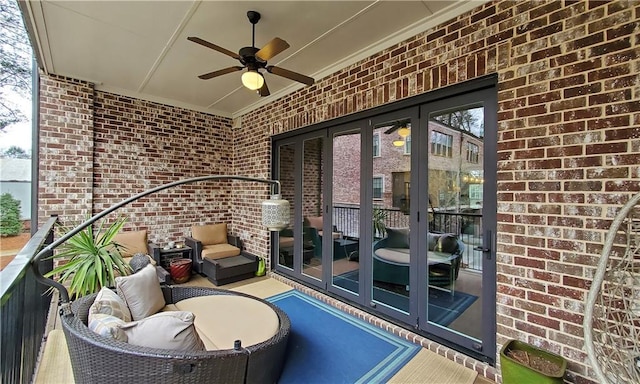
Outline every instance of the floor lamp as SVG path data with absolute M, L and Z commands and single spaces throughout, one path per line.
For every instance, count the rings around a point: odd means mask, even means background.
M 280 192 L 280 182 L 275 180 L 229 175 L 210 175 L 186 179 L 169 183 L 147 190 L 122 201 L 99 213 L 87 220 L 44 248 L 36 255 L 32 261 L 32 268 L 36 278 L 41 283 L 59 290 L 62 304 L 68 304 L 70 300 L 67 289 L 57 281 L 45 277 L 40 273 L 39 266 L 40 259 L 52 256 L 56 248 L 67 241 L 81 231 L 103 217 L 141 198 L 163 190 L 186 184 L 212 180 L 239 180 L 270 184 L 272 193 L 269 199 L 262 202 L 262 223 L 269 231 L 279 231 L 285 228 L 289 225 L 290 217 L 289 201 L 281 199 Z

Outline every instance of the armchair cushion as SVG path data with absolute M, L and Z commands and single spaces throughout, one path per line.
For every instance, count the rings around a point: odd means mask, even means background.
M 192 226 L 191 230 L 193 238 L 201 242 L 203 246 L 221 244 L 227 244 L 227 223 L 219 223 L 221 224 L 198 225 Z
M 308 216 L 307 219 L 308 222 L 310 227 L 317 228 L 315 229 L 322 230 L 323 228 L 323 217 L 321 216 L 316 217 L 312 216 Z
M 321 238 L 323 235 L 323 216 L 307 216 L 306 219 L 307 222 L 309 227 L 316 228 L 318 232 L 318 234 Z M 343 235 L 339 232 L 337 232 L 337 230 L 334 225 L 332 235 L 333 240 L 334 239 L 338 239 Z
M 218 259 L 235 256 L 239 255 L 241 251 L 239 248 L 227 243 L 222 244 L 209 245 L 203 246 L 201 254 L 202 258 L 214 259 Z
M 117 244 L 121 246 L 120 250 L 123 257 L 124 258 L 132 257 L 134 254 L 139 253 L 148 254 L 147 230 L 141 230 L 139 231 L 124 231 L 119 233 L 115 235 L 113 240 Z
M 286 248 L 293 248 L 294 244 L 294 237 L 286 237 L 280 236 L 279 239 L 279 246 L 281 249 Z

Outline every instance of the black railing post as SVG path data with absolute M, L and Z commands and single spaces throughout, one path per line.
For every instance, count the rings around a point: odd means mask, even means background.
M 53 217 L 39 229 L 11 262 L 0 273 L 0 339 L 2 343 L 0 350 L 0 382 L 9 384 L 18 383 L 28 383 L 32 382 L 36 364 L 45 331 L 48 312 L 51 300 L 50 296 L 44 295 L 46 287 L 36 282 L 34 274 L 30 264 L 37 253 L 47 242 L 53 242 L 53 229 L 57 219 Z M 52 261 L 46 261 L 39 267 L 44 274 L 52 269 Z

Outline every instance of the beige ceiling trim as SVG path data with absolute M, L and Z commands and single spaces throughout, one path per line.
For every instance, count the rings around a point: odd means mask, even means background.
M 228 112 L 187 103 L 161 97 L 154 96 L 117 87 L 108 86 L 99 84 L 96 84 L 95 89 L 101 91 L 117 94 L 130 97 L 167 105 L 178 107 L 201 112 L 227 118 L 233 118 Z
M 223 96 L 217 99 L 213 102 L 208 105 L 208 108 L 214 108 L 214 106 L 228 97 L 229 97 L 235 93 L 243 89 L 244 87 L 242 84 L 234 89 Z M 231 114 L 232 116 L 234 115 L 232 114 Z
M 144 89 L 171 48 L 174 44 L 185 27 L 197 10 L 201 3 L 201 0 L 198 0 L 193 2 L 191 6 L 186 13 L 170 38 L 163 48 L 160 54 L 153 64 L 142 82 L 138 88 L 138 92 L 143 92 Z
M 42 2 L 26 1 L 20 0 L 19 3 L 23 15 L 28 15 L 28 20 L 24 20 L 25 27 L 27 30 L 32 41 L 32 45 L 35 45 L 34 50 L 37 58 L 37 62 L 41 64 L 43 71 L 47 74 L 54 72 L 54 66 L 49 44 Z M 37 29 L 37 25 L 45 25 L 44 31 L 40 31 Z
M 386 38 L 375 43 L 311 75 L 315 79 L 321 79 L 351 65 L 356 63 L 381 51 L 449 20 L 473 9 L 489 1 L 490 0 L 468 0 L 452 2 L 449 6 L 434 14 L 412 24 L 394 34 L 390 35 Z M 232 113 L 234 118 L 250 112 L 275 100 L 288 94 L 303 88 L 305 86 L 297 83 L 291 85 L 271 94 L 268 98 L 262 99 Z

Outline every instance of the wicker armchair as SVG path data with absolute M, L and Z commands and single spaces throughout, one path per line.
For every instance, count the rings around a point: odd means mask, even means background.
M 71 306 L 71 313 L 62 315 L 62 324 L 69 350 L 76 383 L 163 383 L 273 383 L 277 382 L 283 368 L 287 343 L 290 332 L 290 322 L 288 316 L 279 308 L 268 302 L 242 293 L 211 288 L 185 287 L 168 286 L 162 288 L 167 304 L 174 303 L 190 297 L 212 295 L 239 295 L 262 301 L 275 311 L 280 321 L 280 326 L 276 335 L 261 343 L 240 349 L 190 352 L 141 347 L 103 337 L 88 329 L 87 324 L 89 308 L 95 299 L 95 294 L 78 299 Z M 260 319 L 255 320 L 259 324 Z

